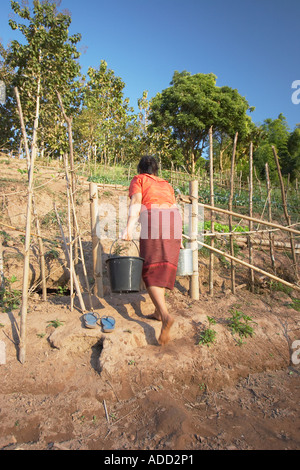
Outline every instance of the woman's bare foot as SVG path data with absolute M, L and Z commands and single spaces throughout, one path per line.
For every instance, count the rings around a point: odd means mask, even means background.
M 154 313 L 147 316 L 147 317 L 145 318 L 159 321 L 163 321 L 162 320 L 161 316 L 157 311 L 156 309 Z
M 163 323 L 160 335 L 158 341 L 160 345 L 163 345 L 169 342 L 170 338 L 170 329 L 172 326 L 174 322 L 174 320 L 169 314 L 164 321 L 163 319 Z

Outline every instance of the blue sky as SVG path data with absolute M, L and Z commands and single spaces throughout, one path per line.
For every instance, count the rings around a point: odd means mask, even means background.
M 174 72 L 186 70 L 191 73 L 214 73 L 217 77 L 217 86 L 227 85 L 239 91 L 255 109 L 252 118 L 255 123 L 261 123 L 268 118 L 276 119 L 279 113 L 283 113 L 292 131 L 300 120 L 300 104 L 292 103 L 292 83 L 300 78 L 299 44 L 300 34 L 300 0 L 109 0 L 62 0 L 59 10 L 67 9 L 71 12 L 72 22 L 70 33 L 81 33 L 82 40 L 78 47 L 82 53 L 80 60 L 82 72 L 86 73 L 89 66 L 98 67 L 103 58 L 111 69 L 126 83 L 125 96 L 130 99 L 130 104 L 135 107 L 144 90 L 149 90 L 149 99 L 169 86 Z M 7 23 L 12 13 L 9 0 L 0 0 L 0 36 L 5 46 L 12 39 L 21 39 L 20 33 L 11 30 Z

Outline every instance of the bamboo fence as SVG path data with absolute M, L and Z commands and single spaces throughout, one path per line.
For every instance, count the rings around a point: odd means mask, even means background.
M 241 171 L 237 179 L 235 165 L 238 134 L 235 134 L 232 153 L 230 174 L 223 175 L 216 180 L 214 173 L 212 127 L 209 133 L 209 178 L 199 174 L 191 181 L 186 169 L 182 172 L 172 166 L 170 177 L 171 183 L 175 185 L 182 181 L 189 184 L 189 196 L 180 195 L 178 200 L 191 205 L 189 236 L 183 235 L 191 244 L 193 252 L 193 273 L 190 277 L 190 297 L 195 300 L 199 299 L 198 247 L 203 246 L 209 250 L 209 294 L 214 295 L 214 255 L 221 255 L 230 260 L 231 266 L 231 289 L 234 294 L 236 287 L 235 270 L 238 263 L 249 270 L 249 284 L 252 292 L 254 288 L 254 271 L 300 292 L 298 272 L 297 252 L 300 248 L 294 237 L 300 237 L 300 231 L 292 223 L 288 208 L 287 200 L 290 180 L 285 188 L 281 173 L 278 156 L 274 147 L 272 149 L 278 173 L 283 211 L 287 225 L 276 223 L 272 220 L 271 188 L 268 165 L 266 163 L 266 186 L 267 196 L 265 206 L 268 210 L 268 219 L 253 217 L 253 173 L 262 197 L 263 191 L 262 185 L 253 166 L 253 143 L 250 144 L 248 185 L 249 197 L 248 215 L 233 211 L 233 197 L 236 186 L 241 193 L 243 188 Z M 27 203 L 25 237 L 25 248 L 20 329 L 19 361 L 24 364 L 26 356 L 26 319 L 27 315 L 30 239 L 31 235 L 38 237 L 43 291 L 43 299 L 46 300 L 47 291 L 45 274 L 43 240 L 35 207 L 33 174 L 36 155 L 36 122 L 39 111 L 39 88 L 37 93 L 36 114 L 31 150 L 29 150 L 18 91 L 15 89 L 26 157 L 28 173 Z M 74 161 L 72 143 L 72 119 L 65 115 L 60 96 L 58 95 L 63 114 L 68 126 L 70 153 L 70 170 L 65 156 L 65 169 L 68 221 L 68 242 L 56 207 L 55 211 L 63 243 L 66 260 L 70 274 L 70 302 L 72 311 L 74 298 L 73 285 L 78 298 L 82 312 L 86 311 L 75 267 L 78 259 L 78 246 L 91 307 L 93 311 L 91 291 L 88 279 L 74 199 L 76 190 Z M 102 247 L 96 233 L 97 224 L 98 190 L 106 188 L 121 190 L 127 189 L 121 184 L 89 183 L 89 189 L 93 264 L 93 271 L 95 280 L 94 293 L 97 297 L 103 297 Z M 281 278 L 276 274 L 275 251 L 278 247 L 290 250 L 296 282 L 292 283 Z M 210 212 L 211 232 L 204 234 L 210 238 L 210 244 L 198 242 L 198 215 L 199 205 Z M 253 250 L 256 245 L 269 247 L 272 274 L 253 264 Z M 215 186 L 228 187 L 228 183 L 230 190 L 227 210 L 215 205 Z M 215 213 L 225 214 L 229 222 L 229 233 L 220 233 L 215 231 Z M 249 250 L 249 258 L 248 262 L 234 256 L 234 242 L 248 244 Z M 248 232 L 240 233 L 234 231 L 233 218 L 248 221 Z M 215 240 L 228 236 L 230 254 L 215 247 Z M 199 201 L 199 184 L 201 188 L 209 187 L 209 205 Z M 0 279 L 2 288 L 4 283 L 2 244 L 0 239 Z M 274 233 L 278 231 L 288 234 L 289 243 L 275 240 Z M 36 233 L 31 232 L 31 217 L 33 213 L 36 225 Z M 268 240 L 256 238 L 260 232 L 268 234 Z M 132 170 L 130 165 L 127 171 L 127 182 L 129 182 Z M 0 224 L 14 230 L 21 230 L 0 222 Z M 254 224 L 259 224 L 256 230 L 252 229 Z M 298 195 L 298 181 L 296 181 L 296 192 Z M 258 229 L 265 225 L 267 229 Z

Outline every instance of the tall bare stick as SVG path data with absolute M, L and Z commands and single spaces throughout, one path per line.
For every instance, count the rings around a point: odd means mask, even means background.
M 72 193 L 70 191 L 70 197 L 73 214 L 76 230 L 78 234 L 79 245 L 80 249 L 81 262 L 82 262 L 84 277 L 85 277 L 86 287 L 87 288 L 89 297 L 90 305 L 91 310 L 94 310 L 89 281 L 88 278 L 85 260 L 80 231 L 77 218 L 75 205 Z M 65 161 L 66 179 L 67 183 L 70 187 L 70 181 L 69 177 L 67 161 L 65 157 Z
M 210 141 L 209 150 L 210 173 L 210 205 L 214 207 L 214 194 L 213 171 L 213 137 L 212 126 L 209 131 L 209 143 Z M 209 272 L 209 291 L 210 295 L 213 295 L 213 289 L 214 267 L 214 255 L 213 251 L 210 251 Z M 211 233 L 214 233 L 214 213 L 215 212 L 211 211 Z M 214 248 L 214 237 L 211 237 L 210 245 Z
M 270 278 L 280 282 L 281 283 L 298 291 L 300 291 L 300 287 L 296 285 L 282 279 L 257 267 L 237 258 L 232 256 L 227 253 L 215 248 L 212 248 L 211 246 L 201 242 L 198 242 L 198 244 L 204 247 L 214 251 L 214 252 L 224 256 L 242 265 L 252 269 Z M 183 238 L 187 239 L 191 239 L 187 236 L 183 234 Z
M 71 311 L 73 311 L 74 303 L 74 294 L 73 273 L 74 269 L 73 260 L 72 237 L 72 233 L 71 212 L 71 207 L 70 188 L 68 180 L 66 176 L 67 189 L 67 193 L 68 221 L 69 243 L 69 251 L 70 273 L 70 307 Z M 67 173 L 67 164 L 66 155 L 64 155 L 64 160 L 66 175 Z
M 70 260 L 70 256 L 66 239 L 62 225 L 56 206 L 54 206 L 54 208 L 59 226 L 63 242 L 65 255 L 67 263 L 70 271 L 72 268 L 72 271 L 76 292 L 79 299 L 80 304 L 82 312 L 85 313 L 86 309 L 82 296 L 80 289 L 79 281 L 78 281 L 74 267 L 74 263 L 71 267 Z
M 65 111 L 62 100 L 61 95 L 57 92 L 56 92 L 59 101 L 63 116 L 67 124 L 68 130 L 70 161 L 71 185 L 71 191 L 74 199 L 76 190 L 76 184 L 74 170 L 74 163 L 73 140 L 73 134 L 72 127 L 73 117 L 68 117 Z M 78 248 L 76 228 L 74 223 L 73 231 L 74 233 L 74 261 L 76 265 L 78 261 Z
M 37 88 L 36 111 L 34 124 L 33 137 L 32 143 L 30 165 L 28 183 L 28 196 L 26 218 L 25 243 L 24 263 L 23 274 L 22 299 L 21 313 L 20 334 L 19 359 L 22 364 L 26 361 L 26 328 L 27 314 L 28 298 L 29 276 L 29 256 L 31 232 L 31 224 L 32 202 L 33 191 L 34 171 L 34 166 L 36 155 L 36 145 L 38 121 L 39 116 L 40 98 L 40 80 L 39 78 Z
M 0 239 L 0 294 L 2 289 L 3 291 L 5 288 L 5 279 L 4 275 L 3 260 L 3 250 L 1 236 Z
M 234 144 L 231 162 L 231 166 L 230 187 L 230 193 L 228 207 L 229 211 L 232 211 L 233 189 L 234 191 L 234 180 L 235 158 L 236 150 L 238 134 L 236 132 L 234 140 Z M 232 292 L 235 293 L 235 265 L 233 259 L 231 261 L 231 280 Z M 231 256 L 235 255 L 234 254 L 234 240 L 232 236 L 229 237 L 230 243 L 230 248 Z M 232 229 L 232 217 L 230 213 L 229 215 L 229 230 L 231 233 Z
M 36 228 L 38 240 L 40 261 L 41 276 L 42 284 L 42 298 L 45 302 L 47 299 L 46 271 L 45 263 L 44 248 L 42 237 L 41 234 L 40 225 L 37 212 L 35 202 L 34 193 L 32 190 L 32 208 L 35 221 Z M 18 112 L 20 120 L 22 133 L 25 149 L 27 165 L 28 173 L 28 178 L 30 173 L 30 160 L 31 160 L 26 131 L 24 121 L 22 108 L 19 93 L 17 88 L 15 88 L 15 92 L 17 103 Z M 34 131 L 33 139 L 36 141 L 36 137 L 38 124 L 38 118 L 37 116 Z
M 271 187 L 270 183 L 269 170 L 268 163 L 265 164 L 266 180 L 267 190 L 268 210 L 268 217 L 270 222 L 272 221 L 272 217 L 271 198 Z M 274 233 L 270 231 L 269 234 L 269 240 L 270 254 L 273 271 L 276 276 L 275 256 L 274 251 Z
M 252 217 L 253 215 L 253 144 L 251 141 L 250 145 L 249 162 L 249 216 Z M 251 236 L 248 237 L 249 253 L 249 263 L 253 265 L 253 258 L 252 245 Z M 253 293 L 254 291 L 254 272 L 251 268 L 249 272 L 250 276 L 250 288 Z M 251 232 L 253 229 L 253 223 L 251 219 L 249 222 L 249 231 Z
M 96 183 L 90 183 L 90 202 L 91 224 L 92 245 L 93 261 L 93 271 L 95 283 L 94 290 L 94 294 L 99 297 L 103 297 L 104 294 L 103 289 L 102 249 L 101 244 L 97 236 L 96 232 L 98 220 L 98 189 Z
M 193 265 L 193 273 L 190 279 L 190 295 L 192 299 L 197 300 L 199 299 L 199 283 L 198 260 L 198 246 L 197 242 L 198 230 L 198 180 L 194 180 L 189 182 L 189 188 L 190 194 L 192 201 L 191 207 L 190 226 L 190 230 L 191 246 L 193 257 L 192 263 Z
M 286 200 L 285 191 L 283 180 L 280 167 L 279 161 L 276 150 L 274 146 L 272 146 L 273 153 L 277 168 L 280 183 L 282 198 L 283 208 L 285 217 L 287 221 L 288 225 L 291 225 L 291 219 L 288 213 Z M 290 238 L 292 257 L 293 258 L 294 270 L 297 282 L 299 278 L 298 273 L 297 259 L 296 255 L 294 238 L 292 234 L 290 234 Z

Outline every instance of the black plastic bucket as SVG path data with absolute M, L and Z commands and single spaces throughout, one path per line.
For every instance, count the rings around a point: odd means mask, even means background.
M 110 284 L 111 290 L 113 293 L 130 292 L 139 292 L 140 290 L 142 271 L 144 259 L 140 257 L 128 256 L 111 255 L 110 253 L 109 257 L 106 261 L 108 269 L 108 273 Z

